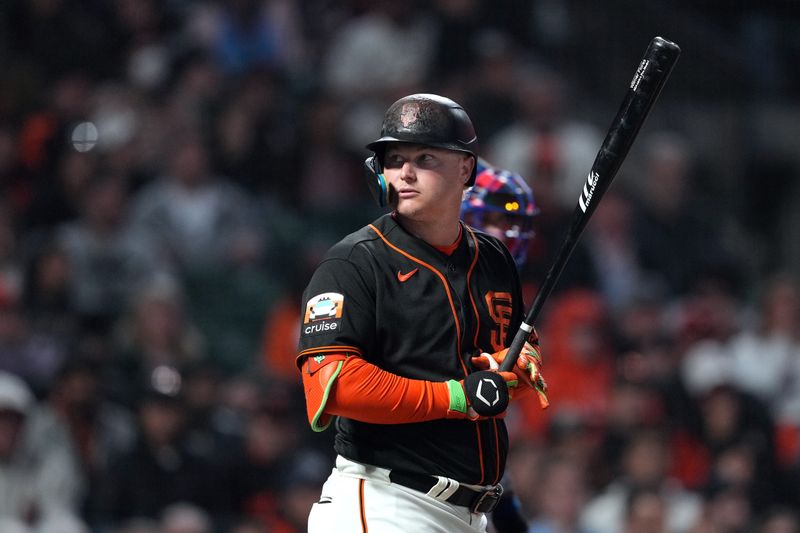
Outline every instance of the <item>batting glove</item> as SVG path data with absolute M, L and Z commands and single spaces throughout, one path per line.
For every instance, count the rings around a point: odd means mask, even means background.
M 529 390 L 536 390 L 542 409 L 549 407 L 549 401 L 547 397 L 547 386 L 541 371 L 542 360 L 540 348 L 538 344 L 538 336 L 534 333 L 532 337 L 533 344 L 526 342 L 513 368 L 514 373 L 522 383 L 529 387 L 518 387 L 515 391 L 519 397 L 523 393 Z M 484 353 L 471 359 L 474 366 L 483 370 L 493 370 L 499 368 L 507 354 L 508 348 L 492 354 Z
M 473 421 L 483 420 L 495 417 L 504 417 L 512 391 L 519 383 L 517 375 L 513 372 L 494 372 L 487 376 L 488 372 L 477 372 L 460 381 L 450 380 L 447 383 L 450 395 L 450 403 L 447 418 L 466 418 Z M 498 390 L 498 383 L 502 383 L 507 388 L 507 392 Z M 483 387 L 479 389 L 479 382 L 484 382 Z M 492 383 L 488 383 L 486 378 L 491 378 Z M 497 375 L 500 379 L 495 379 Z

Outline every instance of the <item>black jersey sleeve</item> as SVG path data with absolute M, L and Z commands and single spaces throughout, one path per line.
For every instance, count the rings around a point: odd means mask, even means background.
M 358 258 L 329 257 L 322 262 L 313 275 L 303 294 L 298 364 L 306 356 L 324 353 L 333 349 L 355 353 L 364 356 L 373 353 L 376 326 L 374 290 L 370 286 L 369 282 L 372 278 L 356 265 Z

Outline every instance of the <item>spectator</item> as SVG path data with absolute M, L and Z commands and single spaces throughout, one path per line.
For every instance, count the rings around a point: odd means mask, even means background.
M 757 533 L 796 533 L 800 532 L 800 517 L 798 517 L 797 511 L 787 507 L 774 507 L 765 512 L 760 519 Z
M 167 266 L 159 261 L 157 250 L 143 234 L 138 233 L 126 224 L 127 198 L 127 186 L 121 179 L 111 176 L 94 178 L 88 186 L 81 203 L 80 220 L 59 226 L 56 237 L 59 246 L 66 253 L 70 266 L 70 289 L 76 312 L 87 321 L 106 325 L 103 329 L 108 330 L 134 295 L 143 288 L 150 279 Z
M 747 497 L 758 497 L 754 502 L 761 506 L 771 503 L 776 496 L 777 473 L 774 437 L 774 425 L 765 407 L 754 398 L 732 387 L 723 385 L 714 388 L 699 400 L 701 419 L 700 433 L 701 443 L 710 461 L 709 480 L 734 486 Z
M 43 232 L 52 229 L 60 224 L 74 221 L 79 217 L 85 193 L 93 177 L 97 174 L 99 165 L 97 157 L 92 153 L 80 152 L 73 150 L 64 150 L 46 171 L 42 171 L 42 175 L 37 181 L 31 204 L 22 217 L 23 226 Z
M 295 147 L 303 144 L 298 138 L 299 112 L 289 86 L 290 81 L 277 71 L 258 70 L 248 74 L 230 89 L 220 110 L 215 116 L 214 129 L 214 142 L 211 153 L 216 169 L 251 193 L 277 201 L 296 202 L 296 180 L 298 153 Z M 314 150 L 306 150 L 305 155 L 311 158 L 314 154 Z M 266 168 L 271 170 L 266 177 L 264 172 Z M 309 102 L 309 109 L 315 108 Z
M 171 56 L 167 41 L 176 31 L 175 9 L 170 5 L 151 0 L 122 0 L 113 4 L 115 18 L 113 26 L 120 46 L 118 51 L 119 65 L 118 77 L 127 79 L 132 86 L 146 90 L 158 90 L 168 74 L 169 64 Z
M 625 515 L 624 533 L 666 533 L 667 529 L 666 505 L 659 491 L 647 488 L 640 488 L 632 491 L 627 500 Z
M 25 269 L 22 302 L 29 315 L 32 326 L 39 330 L 49 332 L 60 338 L 68 339 L 77 334 L 79 330 L 79 319 L 74 307 L 73 296 L 70 291 L 71 269 L 66 252 L 51 238 L 46 238 L 44 242 L 37 245 L 31 255 Z
M 608 191 L 598 205 L 591 222 L 587 227 L 586 234 L 583 241 L 597 287 L 607 303 L 612 313 L 616 316 L 640 294 L 647 290 L 653 283 L 641 263 L 632 216 L 633 204 L 627 194 L 617 188 Z
M 517 72 L 524 57 L 518 45 L 503 32 L 495 29 L 481 28 L 466 34 L 455 35 L 455 31 L 460 31 L 457 20 L 452 37 L 457 41 L 452 45 L 466 47 L 461 52 L 469 62 L 471 68 L 468 72 L 479 73 L 470 77 L 464 101 L 477 130 L 481 132 L 483 146 L 489 146 L 495 135 L 515 120 L 519 112 L 518 102 L 515 96 Z M 462 15 L 472 17 L 465 23 L 483 25 L 478 8 L 481 4 L 477 1 L 465 3 L 468 7 Z M 442 0 L 440 10 L 452 9 L 458 11 L 460 4 Z M 461 45 L 457 39 L 466 39 L 468 43 Z
M 754 510 L 751 506 L 751 502 L 741 489 L 727 484 L 712 484 L 705 490 L 702 514 L 691 533 L 745 533 L 751 531 L 754 526 L 753 521 Z
M 388 0 L 381 0 L 367 7 L 366 11 L 343 25 L 331 39 L 333 46 L 323 57 L 324 73 L 323 83 L 330 94 L 351 98 L 358 94 L 386 97 L 406 92 L 409 88 L 419 86 L 429 74 L 436 29 L 426 10 L 409 9 L 409 5 L 401 6 Z M 403 50 L 403 54 L 397 54 L 398 50 Z
M 46 391 L 68 353 L 66 339 L 60 338 L 45 330 L 36 330 L 26 316 L 23 305 L 14 298 L 0 298 L 0 371 L 9 372 L 23 378 L 38 396 Z
M 663 422 L 663 408 L 656 390 L 646 384 L 619 378 L 614 382 L 610 392 L 609 409 L 601 425 L 599 443 L 602 459 L 598 465 L 600 481 L 605 484 L 611 481 L 619 466 L 632 435 L 646 428 L 659 427 Z
M 183 294 L 175 280 L 166 277 L 156 279 L 138 292 L 125 316 L 119 321 L 115 339 L 118 358 L 114 365 L 116 381 L 111 393 L 117 395 L 120 402 L 128 406 L 135 406 L 141 391 L 152 387 L 158 373 L 165 369 L 179 369 L 205 357 L 203 335 L 189 319 Z
M 286 491 L 280 491 L 278 496 L 280 513 L 287 524 L 295 531 L 300 532 L 306 530 L 308 518 L 308 511 L 314 503 L 318 501 L 319 495 L 328 473 L 333 466 L 333 460 L 326 455 L 310 450 L 298 450 L 291 459 L 286 476 Z
M 582 464 L 574 459 L 563 457 L 547 457 L 541 462 L 540 481 L 536 484 L 547 489 L 539 491 L 538 498 L 537 513 L 529 528 L 529 533 L 591 533 L 592 530 L 581 526 L 579 522 L 581 510 L 589 498 L 589 489 Z
M 23 291 L 23 271 L 19 255 L 19 249 L 14 224 L 9 211 L 4 205 L 0 204 L 0 297 L 7 299 L 19 299 Z
M 244 433 L 242 456 L 234 467 L 234 495 L 238 509 L 241 513 L 258 518 L 268 528 L 286 527 L 287 517 L 284 513 L 290 508 L 284 497 L 288 485 L 294 483 L 300 473 L 289 470 L 294 464 L 293 458 L 299 444 L 299 430 L 295 421 L 290 419 L 290 402 L 289 389 L 275 381 L 267 394 L 262 393 L 257 410 L 249 417 Z M 310 505 L 302 518 L 303 524 L 307 521 Z M 317 497 L 322 484 L 321 480 L 315 488 Z M 330 468 L 322 468 L 326 476 Z
M 185 502 L 200 506 L 217 519 L 221 519 L 228 515 L 228 501 L 217 492 L 225 486 L 207 457 L 196 455 L 184 439 L 184 429 L 186 413 L 184 404 L 176 389 L 168 393 L 152 390 L 140 401 L 137 414 L 140 428 L 136 444 L 130 451 L 122 453 L 113 462 L 100 493 L 102 497 L 101 508 L 102 524 L 112 524 L 135 517 L 156 518 L 171 504 Z M 180 376 L 173 376 L 175 384 Z
M 27 210 L 32 199 L 33 192 L 32 179 L 29 171 L 25 169 L 20 160 L 18 134 L 15 127 L 7 120 L 0 119 L 0 191 L 8 212 L 9 218 L 16 223 L 22 222 L 22 216 Z
M 29 173 L 32 183 L 31 196 L 22 217 L 23 228 L 45 229 L 55 224 L 74 218 L 81 193 L 89 178 L 96 173 L 98 161 L 95 153 L 75 151 L 65 140 L 70 138 L 73 126 L 88 116 L 93 84 L 85 72 L 77 70 L 62 74 L 42 93 L 43 101 L 36 109 L 25 116 L 18 134 L 18 149 L 20 162 L 24 171 Z
M 137 193 L 133 208 L 133 227 L 157 244 L 162 259 L 183 272 L 202 271 L 250 264 L 259 258 L 263 250 L 263 245 L 254 225 L 252 206 L 242 190 L 225 178 L 216 176 L 210 167 L 205 145 L 197 135 L 184 132 L 177 134 L 166 173 Z
M 91 522 L 96 518 L 99 489 L 105 476 L 109 474 L 112 458 L 130 450 L 134 444 L 135 434 L 134 422 L 129 412 L 107 399 L 102 384 L 108 361 L 101 361 L 81 353 L 72 353 L 57 374 L 45 400 L 41 403 L 39 429 L 42 434 L 54 433 L 65 427 L 75 450 L 79 465 L 89 487 L 81 506 L 81 514 Z
M 208 32 L 211 37 L 208 44 L 223 72 L 230 77 L 240 76 L 250 71 L 261 68 L 279 69 L 299 75 L 304 73 L 304 67 L 307 57 L 303 37 L 300 32 L 300 14 L 297 6 L 294 2 L 283 0 L 271 0 L 264 2 L 257 0 L 237 0 L 220 5 L 215 13 L 197 13 L 197 16 L 205 16 L 214 23 L 213 31 Z
M 89 526 L 81 519 L 71 514 L 57 513 L 42 520 L 40 524 L 33 529 L 33 533 L 91 533 Z
M 214 530 L 212 521 L 210 517 L 203 509 L 191 504 L 183 503 L 176 503 L 165 508 L 161 514 L 160 525 L 160 533 L 213 533 Z
M 581 522 L 584 526 L 602 533 L 612 533 L 624 530 L 626 506 L 632 493 L 638 489 L 645 488 L 656 492 L 662 498 L 666 511 L 666 531 L 670 533 L 687 533 L 696 521 L 700 513 L 701 501 L 698 496 L 684 489 L 677 480 L 668 477 L 669 465 L 669 451 L 663 437 L 659 432 L 651 430 L 640 430 L 632 434 L 620 462 L 618 475 L 602 492 L 591 499 L 583 511 Z
M 713 206 L 705 205 L 697 190 L 693 155 L 685 138 L 677 134 L 663 131 L 654 134 L 644 142 L 645 161 L 643 171 L 645 179 L 641 180 L 639 209 L 634 215 L 632 226 L 636 231 L 635 236 L 643 267 L 658 277 L 672 294 L 684 293 L 690 286 L 698 269 L 710 265 L 715 265 L 728 258 L 729 253 L 726 249 L 718 223 L 719 217 L 713 215 Z
M 800 283 L 787 275 L 774 275 L 768 281 L 755 316 L 756 323 L 742 329 L 731 341 L 732 381 L 745 392 L 752 394 L 769 407 L 775 419 L 791 425 L 800 425 L 800 410 L 795 417 L 792 407 L 797 400 L 800 388 L 795 384 L 798 367 L 795 363 L 800 357 Z
M 372 204 L 363 181 L 363 159 L 354 155 L 343 143 L 339 126 L 344 119 L 344 107 L 338 99 L 320 97 L 317 101 L 310 101 L 303 118 L 300 143 L 303 147 L 304 156 L 299 169 L 299 188 L 300 196 L 297 201 L 300 211 L 309 214 L 313 213 L 318 224 L 355 224 L 342 216 L 340 210 L 349 206 L 361 215 L 363 210 L 371 208 Z M 337 231 L 334 227 L 328 231 Z M 345 220 L 339 222 L 337 218 Z
M 196 455 L 202 457 L 224 476 L 235 462 L 241 442 L 241 435 L 229 432 L 229 428 L 224 423 L 224 418 L 218 414 L 222 410 L 220 396 L 224 378 L 219 368 L 209 360 L 192 361 L 181 369 L 181 387 L 186 409 L 185 439 L 187 448 Z
M 321 85 L 328 94 L 343 101 L 348 110 L 347 117 L 337 128 L 346 146 L 351 150 L 360 153 L 364 145 L 372 139 L 374 124 L 380 123 L 388 103 L 403 95 L 414 93 L 428 78 L 431 73 L 436 32 L 435 21 L 426 10 L 411 8 L 422 4 L 417 0 L 401 3 L 390 0 L 379 0 L 365 5 L 365 11 L 343 23 L 330 37 L 330 47 L 323 52 L 321 59 Z
M 680 342 L 677 347 L 682 354 L 681 369 L 681 377 L 689 393 L 696 396 L 700 395 L 719 384 L 732 383 L 733 356 L 732 343 L 735 334 L 740 331 L 742 318 L 739 290 L 740 286 L 739 278 L 732 265 L 721 264 L 704 269 L 700 269 L 694 274 L 695 279 L 681 304 L 678 328 L 676 335 Z
M 53 518 L 79 522 L 80 505 L 86 488 L 69 433 L 62 424 L 48 424 L 40 412 L 32 392 L 22 380 L 13 374 L 2 372 L 0 376 L 0 494 L 4 495 L 0 501 L 0 516 L 11 519 L 32 527 L 44 527 Z
M 554 71 L 541 68 L 530 68 L 519 76 L 516 86 L 517 105 L 521 112 L 513 122 L 494 136 L 488 148 L 487 158 L 500 167 L 514 170 L 527 178 L 538 198 L 551 199 L 563 209 L 572 210 L 585 179 L 587 171 L 591 166 L 602 140 L 596 126 L 590 122 L 572 117 L 568 112 L 569 84 Z

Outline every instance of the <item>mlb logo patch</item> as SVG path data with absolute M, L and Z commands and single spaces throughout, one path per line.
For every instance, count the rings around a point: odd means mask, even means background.
M 304 319 L 304 324 L 307 324 L 323 320 L 336 319 L 341 318 L 342 314 L 344 297 L 339 293 L 323 293 L 313 297 L 307 302 Z

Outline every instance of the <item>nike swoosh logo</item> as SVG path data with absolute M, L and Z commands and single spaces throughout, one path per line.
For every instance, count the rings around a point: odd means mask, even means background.
M 405 274 L 401 273 L 398 269 L 397 278 L 401 283 L 406 281 L 414 275 L 418 270 L 418 268 L 415 268 L 415 269 Z

